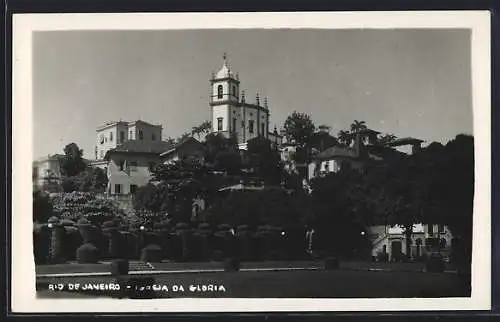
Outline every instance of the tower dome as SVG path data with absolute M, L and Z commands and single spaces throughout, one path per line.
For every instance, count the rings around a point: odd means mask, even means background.
M 231 70 L 228 64 L 227 60 L 227 56 L 225 53 L 223 57 L 224 62 L 223 65 L 217 73 L 216 72 L 215 78 L 218 79 L 230 78 L 234 78 L 234 74 Z

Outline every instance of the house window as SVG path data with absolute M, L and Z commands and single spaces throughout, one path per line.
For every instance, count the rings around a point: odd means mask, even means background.
M 96 146 L 95 148 L 95 159 L 99 158 L 98 157 L 98 150 Z
M 155 141 L 156 140 L 156 136 L 155 133 L 152 133 L 152 141 Z
M 120 161 L 119 162 L 119 167 L 120 171 L 123 171 L 124 169 L 124 163 L 126 163 L 122 160 Z
M 137 162 L 133 161 L 129 162 L 128 161 L 128 165 L 129 171 L 134 172 L 138 171 L 137 170 Z
M 149 162 L 148 165 L 149 171 L 153 171 L 156 165 L 156 163 L 154 162 Z
M 218 85 L 217 90 L 217 97 L 218 99 L 222 99 L 223 97 L 223 87 L 222 85 Z
M 113 142 L 113 134 L 114 133 L 110 132 L 110 142 Z
M 122 193 L 121 188 L 121 184 L 115 184 L 115 194 L 120 194 Z
M 100 158 L 102 159 L 104 156 L 104 152 L 102 149 L 100 152 Z
M 265 135 L 265 125 L 263 122 L 261 125 L 261 133 L 264 137 Z
M 124 131 L 120 131 L 120 142 L 124 142 L 125 140 L 125 135 Z
M 129 132 L 129 140 L 132 140 L 133 138 L 133 134 L 132 130 L 130 131 Z
M 100 143 L 100 144 L 104 144 L 104 136 L 102 133 L 100 136 L 100 141 L 99 139 Z
M 233 131 L 236 131 L 236 125 L 237 119 L 235 118 L 233 118 L 233 122 L 232 127 Z
M 253 120 L 249 120 L 249 133 L 254 133 L 254 122 Z
M 137 190 L 137 185 L 130 185 L 130 194 L 135 194 Z
M 219 117 L 218 119 L 217 117 L 217 129 L 218 131 L 222 131 L 223 127 L 223 118 Z
M 445 231 L 444 225 L 440 224 L 438 227 L 439 234 L 440 233 L 444 233 Z
M 139 130 L 139 140 L 143 140 L 143 134 L 142 130 Z
M 428 225 L 428 232 L 429 234 L 433 234 L 434 230 L 433 227 L 434 229 L 433 225 Z

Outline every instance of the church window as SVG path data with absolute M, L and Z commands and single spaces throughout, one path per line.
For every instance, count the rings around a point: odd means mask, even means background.
M 237 87 L 233 85 L 232 88 L 232 92 L 233 96 L 237 97 L 236 88 Z
M 110 132 L 110 142 L 113 142 L 113 134 L 114 133 Z
M 141 130 L 139 130 L 139 140 L 143 140 L 143 131 Z
M 218 85 L 217 90 L 217 97 L 218 99 L 222 99 L 223 97 L 223 87 L 222 85 Z
M 233 122 L 232 127 L 233 131 L 236 131 L 236 125 L 237 119 L 235 118 L 233 118 Z
M 253 120 L 249 120 L 249 133 L 254 133 L 254 122 Z
M 265 133 L 265 125 L 263 122 L 261 125 L 261 133 L 264 137 Z
M 100 143 L 103 144 L 104 142 L 104 136 L 102 133 L 100 136 Z
M 124 131 L 120 131 L 120 142 L 124 142 L 125 140 L 125 135 Z
M 220 116 L 217 120 L 218 122 L 217 121 L 218 126 L 217 124 L 217 129 L 218 131 L 222 131 L 223 127 L 223 120 Z

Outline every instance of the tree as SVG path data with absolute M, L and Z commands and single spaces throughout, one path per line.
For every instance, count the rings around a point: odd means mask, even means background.
M 169 201 L 168 187 L 165 182 L 161 182 L 161 183 L 157 185 L 150 184 L 138 188 L 133 202 L 133 205 L 136 210 L 145 210 L 153 212 L 166 212 L 169 206 Z
M 341 130 L 338 134 L 338 141 L 345 145 L 350 146 L 350 143 L 351 145 L 353 139 L 352 135 L 349 131 Z
M 107 176 L 103 169 L 94 167 L 87 167 L 84 172 L 80 173 L 76 178 L 78 185 L 78 190 L 86 192 L 104 192 L 107 186 L 108 181 Z
M 357 133 L 361 131 L 362 130 L 366 130 L 367 128 L 366 123 L 367 122 L 363 121 L 354 120 L 350 127 L 351 133 Z
M 293 112 L 292 114 L 288 116 L 285 122 L 284 127 L 284 132 L 287 139 L 292 142 L 296 142 L 298 145 L 305 146 L 309 141 L 315 130 L 315 126 L 308 114 L 304 113 Z
M 71 143 L 66 145 L 64 149 L 64 153 L 65 153 L 64 157 L 60 160 L 61 172 L 63 176 L 71 177 L 77 175 L 83 171 L 87 167 L 82 157 L 83 155 L 83 150 L 79 149 L 78 145 L 75 143 Z
M 163 211 L 167 210 L 172 216 L 175 222 L 184 222 L 189 220 L 191 214 L 192 202 L 196 197 L 205 193 L 203 183 L 208 173 L 207 169 L 203 165 L 193 162 L 181 160 L 168 164 L 162 164 L 157 166 L 153 171 L 153 176 L 152 180 L 161 182 L 156 188 L 149 187 L 145 192 L 141 192 L 139 196 L 142 203 L 137 203 L 136 207 L 142 205 L 148 210 L 157 211 Z
M 323 177 L 318 177 L 312 180 L 311 185 L 311 202 L 313 210 L 313 216 L 310 223 L 315 229 L 319 237 L 317 247 L 325 251 L 336 253 L 337 255 L 352 256 L 354 250 L 361 247 L 363 239 L 362 231 L 365 231 L 367 224 L 364 220 L 367 210 L 361 197 L 367 192 L 363 191 L 362 178 L 358 172 L 350 170 L 342 170 L 337 173 L 332 173 Z
M 249 156 L 249 166 L 255 169 L 258 176 L 268 183 L 276 184 L 280 183 L 283 170 L 283 166 L 281 162 L 281 158 L 278 152 L 272 148 L 270 140 L 260 137 L 248 141 L 247 152 Z

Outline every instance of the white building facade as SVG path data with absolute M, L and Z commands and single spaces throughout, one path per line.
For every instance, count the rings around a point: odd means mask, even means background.
M 97 130 L 95 153 L 95 161 L 103 161 L 107 151 L 115 148 L 126 141 L 133 140 L 138 140 L 146 142 L 157 142 L 162 140 L 162 125 L 155 125 L 139 120 L 131 122 L 120 121 L 116 122 L 110 122 L 98 127 Z

